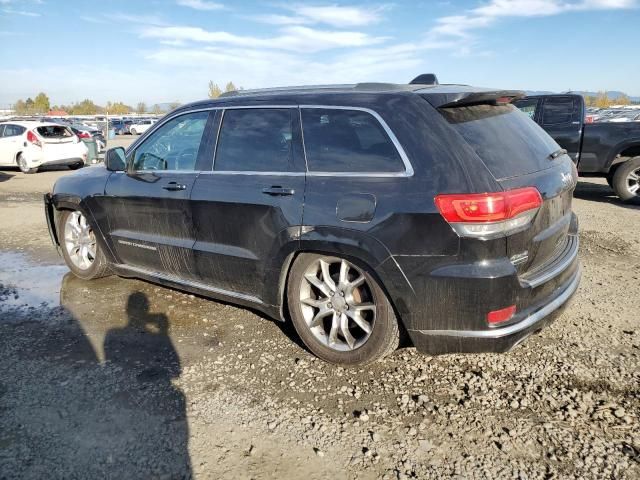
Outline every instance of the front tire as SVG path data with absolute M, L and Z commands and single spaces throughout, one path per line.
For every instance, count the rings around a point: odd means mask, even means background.
M 80 278 L 87 280 L 98 278 L 109 275 L 109 266 L 104 254 L 96 240 L 95 234 L 82 211 L 62 211 L 59 218 L 61 250 L 65 261 L 71 272 Z
M 131 132 L 132 135 L 138 135 L 137 131 L 134 129 L 132 129 Z
M 84 164 L 83 162 L 79 162 L 74 164 L 68 165 L 68 168 L 72 170 L 76 170 L 81 168 L 85 165 Z
M 612 183 L 612 187 L 620 199 L 627 203 L 640 203 L 640 156 L 632 158 L 619 166 L 613 176 Z
M 399 326 L 393 309 L 386 295 L 373 276 L 366 270 L 345 259 L 338 257 L 306 253 L 299 256 L 292 266 L 287 286 L 287 297 L 290 316 L 299 336 L 312 353 L 330 363 L 346 366 L 368 364 L 391 354 L 399 345 Z
M 22 173 L 28 174 L 32 174 L 37 173 L 38 169 L 37 167 L 31 168 L 29 168 L 28 164 L 25 157 L 21 154 L 19 154 L 17 158 L 17 162 L 18 166 Z

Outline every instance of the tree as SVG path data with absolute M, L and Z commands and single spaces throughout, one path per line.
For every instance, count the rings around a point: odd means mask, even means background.
M 33 107 L 36 113 L 40 113 L 45 114 L 50 111 L 50 102 L 48 96 L 44 92 L 40 92 L 35 98 L 33 102 Z
M 212 81 L 210 81 L 209 84 L 209 92 L 208 94 L 209 98 L 215 98 L 219 97 L 222 93 L 222 91 L 219 86 Z
M 27 110 L 27 106 L 25 101 L 21 99 L 19 99 L 14 105 L 15 114 L 22 115 L 26 114 Z
M 120 115 L 129 113 L 133 110 L 130 106 L 126 105 L 122 102 L 107 102 L 107 105 L 105 107 L 106 111 L 110 114 Z
M 586 106 L 590 107 L 594 107 L 596 102 L 596 97 L 591 95 L 586 95 L 584 98 Z
M 170 111 L 175 109 L 182 105 L 181 104 L 180 102 L 172 102 L 168 104 L 169 111 Z
M 152 113 L 156 115 L 163 113 L 163 111 L 159 105 L 158 104 L 154 104 L 152 107 L 151 112 Z
M 226 84 L 225 88 L 225 92 L 237 91 L 237 88 L 232 81 L 230 81 Z
M 601 108 L 608 108 L 611 104 L 610 100 L 606 91 L 599 91 L 596 97 L 595 104 L 596 107 Z
M 630 100 L 629 96 L 628 96 L 625 94 L 621 94 L 615 101 L 616 104 L 621 105 L 628 105 L 631 103 Z
M 73 115 L 90 115 L 100 113 L 103 109 L 95 104 L 92 100 L 88 99 L 84 99 L 84 100 L 69 107 L 68 108 L 67 112 Z
M 147 112 L 147 107 L 145 103 L 144 102 L 140 102 L 137 104 L 136 111 L 139 114 L 143 114 Z

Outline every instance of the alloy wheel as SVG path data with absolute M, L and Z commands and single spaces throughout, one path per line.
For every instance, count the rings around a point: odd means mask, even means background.
M 65 247 L 69 257 L 74 266 L 82 270 L 86 270 L 91 267 L 96 257 L 96 244 L 95 235 L 88 223 L 85 216 L 78 211 L 74 211 L 67 217 L 64 230 L 65 238 Z
M 640 168 L 636 168 L 630 172 L 627 176 L 626 183 L 627 189 L 631 194 L 636 195 L 640 195 Z
M 300 305 L 306 324 L 316 339 L 326 346 L 337 351 L 350 351 L 362 346 L 369 338 L 373 330 L 376 318 L 376 305 L 371 286 L 362 270 L 343 259 L 332 257 L 321 257 L 308 267 L 301 281 L 300 296 Z

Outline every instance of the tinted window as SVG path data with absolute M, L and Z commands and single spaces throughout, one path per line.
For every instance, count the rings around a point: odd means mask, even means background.
M 230 109 L 225 110 L 217 144 L 214 166 L 215 171 L 244 171 L 285 172 L 293 170 L 292 157 L 292 109 Z
M 324 172 L 404 172 L 404 165 L 396 148 L 377 119 L 369 113 L 355 110 L 314 108 L 302 110 L 303 137 L 309 171 Z
M 552 167 L 553 163 L 549 161 L 549 155 L 560 148 L 554 140 L 538 125 L 512 105 L 475 105 L 473 106 L 438 109 L 451 125 L 475 151 L 496 179 L 501 179 L 531 173 Z
M 538 103 L 538 99 L 524 99 L 513 102 L 516 107 L 532 119 L 535 119 L 535 116 Z
M 571 122 L 574 109 L 574 99 L 567 97 L 560 97 L 556 98 L 550 97 L 545 99 L 543 110 L 543 125 L 550 125 L 566 123 Z
M 135 149 L 133 160 L 133 170 L 194 170 L 198 152 L 208 116 L 208 112 L 196 112 L 176 117 L 164 124 Z
M 17 136 L 20 135 L 24 133 L 26 129 L 23 127 L 18 125 L 8 124 L 6 124 L 2 136 L 5 137 Z
M 304 108 L 302 112 L 302 127 L 304 135 L 304 143 L 309 171 L 322 172 L 404 172 L 404 166 L 396 148 L 376 118 L 369 113 L 356 110 L 345 110 L 325 108 Z

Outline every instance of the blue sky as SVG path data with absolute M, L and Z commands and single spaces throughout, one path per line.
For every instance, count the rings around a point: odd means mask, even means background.
M 640 0 L 506 0 L 358 2 L 354 1 L 306 2 L 287 1 L 259 2 L 220 0 L 0 0 L 0 107 L 44 90 L 54 103 L 68 103 L 90 97 L 100 104 L 108 100 L 131 103 L 185 102 L 206 97 L 209 79 L 223 86 L 229 80 L 246 88 L 288 85 L 379 81 L 406 82 L 419 73 L 436 72 L 441 82 L 536 90 L 621 90 L 635 96 L 640 94 Z

